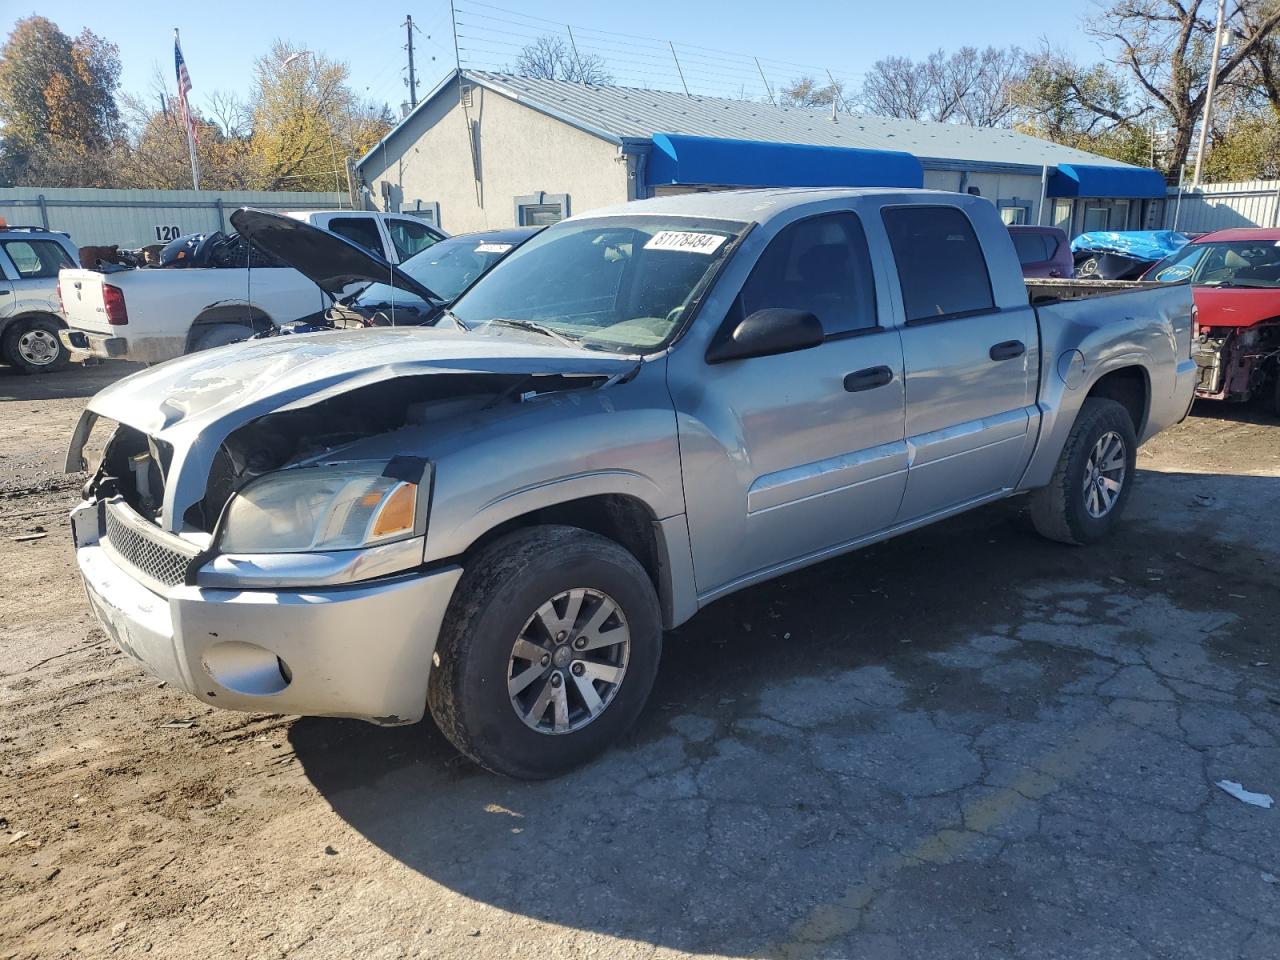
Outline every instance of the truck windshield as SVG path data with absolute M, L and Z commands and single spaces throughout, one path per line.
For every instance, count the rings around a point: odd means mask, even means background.
M 746 224 L 728 221 L 652 216 L 622 216 L 565 222 L 551 227 L 516 250 L 471 288 L 453 307 L 453 312 L 469 329 L 502 320 L 537 324 L 588 346 L 642 352 L 663 346 L 676 332 L 687 309 L 703 291 Z
M 1280 246 L 1273 240 L 1191 243 L 1151 268 L 1146 278 L 1162 282 L 1179 282 L 1189 280 L 1195 286 L 1227 287 L 1280 288 Z

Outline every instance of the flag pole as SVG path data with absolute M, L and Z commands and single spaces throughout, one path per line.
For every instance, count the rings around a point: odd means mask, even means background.
M 184 123 L 186 130 L 193 186 L 193 190 L 199 190 L 199 171 L 193 132 L 193 122 L 189 102 L 184 94 L 180 91 L 184 104 Z M 175 46 L 180 52 L 180 44 L 179 29 L 174 27 Z

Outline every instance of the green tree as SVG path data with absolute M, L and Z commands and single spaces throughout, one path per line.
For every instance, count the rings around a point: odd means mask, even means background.
M 845 106 L 844 89 L 840 82 L 821 84 L 813 77 L 806 75 L 797 78 L 782 86 L 777 93 L 780 105 L 807 108 L 830 106 L 834 102 L 841 107 Z
M 0 123 L 4 126 L 0 146 L 0 175 L 10 182 L 41 182 L 55 186 L 62 182 L 99 181 L 105 178 L 100 156 L 120 136 L 120 119 L 116 98 L 120 65 L 117 47 L 88 30 L 71 39 L 46 17 L 33 16 L 18 20 L 0 52 Z
M 252 121 L 251 149 L 260 189 L 317 190 L 346 190 L 345 157 L 362 155 L 391 128 L 391 116 L 386 108 L 359 101 L 348 86 L 348 64 L 276 39 L 270 51 L 256 62 L 250 106 Z

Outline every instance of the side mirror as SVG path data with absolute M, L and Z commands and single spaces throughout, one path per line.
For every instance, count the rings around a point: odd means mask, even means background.
M 710 363 L 787 353 L 820 345 L 824 340 L 824 331 L 818 318 L 810 312 L 783 308 L 765 308 L 749 315 L 736 326 L 730 336 L 719 339 L 710 346 L 705 359 Z

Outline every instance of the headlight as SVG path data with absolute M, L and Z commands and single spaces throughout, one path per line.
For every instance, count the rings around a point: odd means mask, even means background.
M 429 472 L 418 483 L 384 475 L 387 462 L 368 461 L 287 469 L 255 479 L 232 497 L 221 525 L 219 548 L 225 553 L 276 553 L 356 549 L 412 537 L 417 531 L 419 492 L 429 481 Z

